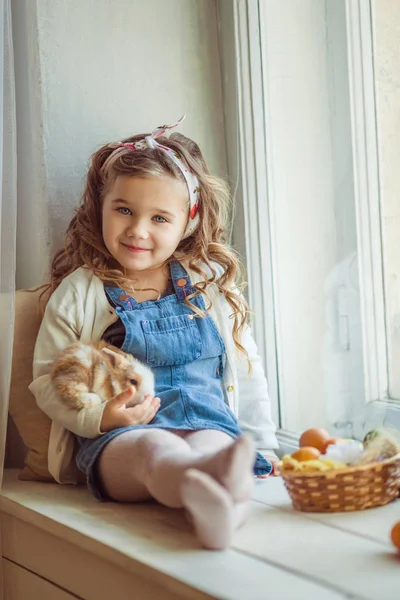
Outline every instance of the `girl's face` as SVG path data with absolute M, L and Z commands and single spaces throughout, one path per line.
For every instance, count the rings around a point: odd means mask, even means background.
M 188 218 L 188 191 L 185 183 L 166 175 L 157 177 L 146 177 L 118 176 L 104 198 L 102 212 L 102 230 L 104 242 L 108 250 L 120 266 L 124 268 L 127 276 L 136 276 L 138 272 L 155 269 L 163 264 L 174 252 L 183 236 Z

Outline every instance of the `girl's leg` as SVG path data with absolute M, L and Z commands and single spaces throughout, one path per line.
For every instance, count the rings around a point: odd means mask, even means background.
M 199 430 L 197 431 L 180 431 L 179 434 L 190 446 L 193 450 L 202 454 L 214 452 L 227 446 L 231 445 L 234 440 L 231 436 L 223 432 L 216 430 Z
M 248 497 L 243 499 L 241 503 L 233 503 L 232 498 L 224 487 L 220 486 L 206 474 L 191 468 L 186 472 L 182 488 L 182 494 L 185 506 L 187 510 L 198 537 L 205 547 L 217 549 L 226 547 L 230 545 L 233 532 L 245 522 L 250 510 L 250 498 L 254 483 L 253 473 L 249 478 L 247 473 L 242 472 L 239 476 L 248 480 Z M 200 431 L 185 433 L 184 438 L 193 449 L 198 451 L 217 450 L 232 444 L 232 438 L 228 435 L 216 430 L 200 430 Z
M 208 453 L 202 455 L 199 451 L 202 446 L 200 438 L 206 438 L 205 433 L 200 436 L 192 434 L 191 442 L 199 446 L 197 451 L 192 448 L 186 440 L 168 431 L 153 429 L 151 430 L 133 430 L 120 435 L 109 443 L 100 456 L 98 463 L 98 471 L 105 491 L 112 499 L 128 502 L 137 502 L 152 497 L 167 506 L 187 509 L 192 516 L 198 537 L 207 548 L 223 548 L 229 545 L 232 533 L 235 527 L 237 509 L 234 505 L 248 500 L 253 482 L 252 469 L 254 458 L 254 449 L 248 438 L 242 437 L 226 446 L 228 441 L 222 436 L 215 436 L 215 440 L 207 447 Z M 215 452 L 210 452 L 212 446 Z
M 150 496 L 170 507 L 182 508 L 180 486 L 186 469 L 193 468 L 208 473 L 229 491 L 235 503 L 247 500 L 249 496 L 249 489 L 253 484 L 252 469 L 254 458 L 254 450 L 251 442 L 244 436 L 226 446 L 227 442 L 225 434 L 218 432 L 209 432 L 221 435 L 215 437 L 214 443 L 205 447 L 206 451 L 200 452 L 200 442 L 195 450 L 190 444 L 197 442 L 197 432 L 189 437 L 189 442 L 172 432 L 156 429 L 141 429 L 126 432 L 116 437 L 104 449 L 98 461 L 98 472 L 105 491 L 114 500 L 129 502 L 142 501 Z
M 249 453 L 244 451 L 238 451 L 238 447 L 242 445 L 249 447 L 244 437 L 235 443 L 233 438 L 226 433 L 216 430 L 198 430 L 200 431 L 184 432 L 183 436 L 185 440 L 193 450 L 202 454 L 215 454 L 217 451 L 230 447 L 233 452 L 230 463 L 225 472 L 223 472 L 218 480 L 221 484 L 233 493 L 235 502 L 242 502 L 246 501 L 250 498 L 254 483 L 253 467 L 254 463 L 254 449 L 251 454 L 252 458 L 249 464 Z M 230 451 L 227 448 L 228 455 Z
M 143 502 L 152 498 L 144 482 L 143 469 L 141 462 L 140 457 L 134 455 L 135 445 L 143 434 L 143 430 L 132 430 L 118 436 L 109 442 L 102 452 L 97 460 L 97 473 L 103 489 L 109 498 L 121 502 Z

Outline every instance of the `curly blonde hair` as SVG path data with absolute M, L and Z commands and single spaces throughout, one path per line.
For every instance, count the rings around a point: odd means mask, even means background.
M 248 355 L 241 343 L 241 337 L 249 311 L 248 305 L 241 293 L 242 287 L 243 268 L 235 252 L 227 244 L 225 229 L 230 212 L 231 199 L 228 186 L 225 181 L 210 174 L 198 145 L 183 135 L 175 133 L 168 137 L 160 137 L 157 141 L 177 152 L 183 162 L 198 178 L 200 187 L 199 214 L 199 224 L 191 235 L 181 241 L 170 260 L 176 259 L 185 263 L 204 279 L 193 286 L 196 291 L 184 300 L 199 317 L 205 317 L 204 313 L 191 303 L 192 299 L 202 293 L 208 300 L 207 312 L 213 305 L 207 288 L 213 284 L 225 297 L 232 309 L 234 343 L 238 350 Z M 180 170 L 164 151 L 154 148 L 134 150 L 128 147 L 109 144 L 102 147 L 92 155 L 84 191 L 80 203 L 67 229 L 64 248 L 57 253 L 52 261 L 50 281 L 45 290 L 53 293 L 63 279 L 80 267 L 89 268 L 101 281 L 113 283 L 126 290 L 132 290 L 132 283 L 121 270 L 114 268 L 113 258 L 104 243 L 102 235 L 102 208 L 103 198 L 118 176 L 145 177 L 169 176 L 186 182 Z M 134 143 L 144 138 L 146 133 L 126 138 L 123 143 Z M 222 274 L 218 274 L 214 264 L 222 266 Z

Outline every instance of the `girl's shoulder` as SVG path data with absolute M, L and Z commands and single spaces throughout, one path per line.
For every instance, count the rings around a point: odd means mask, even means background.
M 94 278 L 99 279 L 94 274 L 92 270 L 86 267 L 79 267 L 64 279 L 63 282 L 68 282 L 73 285 L 85 285 L 89 284 Z
M 84 267 L 80 267 L 64 278 L 57 288 L 53 293 L 51 297 L 52 300 L 59 300 L 68 301 L 72 294 L 74 296 L 86 297 L 90 287 L 94 284 L 97 286 L 102 284 L 98 277 L 89 269 Z

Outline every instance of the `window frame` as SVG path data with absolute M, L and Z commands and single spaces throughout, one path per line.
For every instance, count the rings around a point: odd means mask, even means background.
M 273 168 L 270 159 L 268 127 L 268 74 L 262 60 L 265 44 L 263 25 L 266 21 L 267 3 L 262 0 L 218 0 L 220 50 L 225 111 L 225 126 L 231 179 L 235 182 L 236 220 L 233 227 L 234 244 L 245 258 L 249 300 L 254 312 L 254 335 L 268 377 L 273 417 L 278 427 L 278 438 L 284 449 L 288 450 L 298 445 L 298 433 L 282 429 L 281 424 L 285 408 L 279 399 L 279 346 L 277 342 L 275 311 L 279 301 L 279 292 L 275 280 Z M 346 11 L 353 160 L 354 166 L 354 184 L 359 270 L 366 412 L 364 427 L 368 427 L 369 420 L 374 426 L 400 420 L 400 402 L 389 397 L 387 336 L 385 318 L 382 235 L 373 51 L 372 11 L 370 1 L 358 0 L 346 0 Z M 238 147 L 236 155 L 231 148 Z

